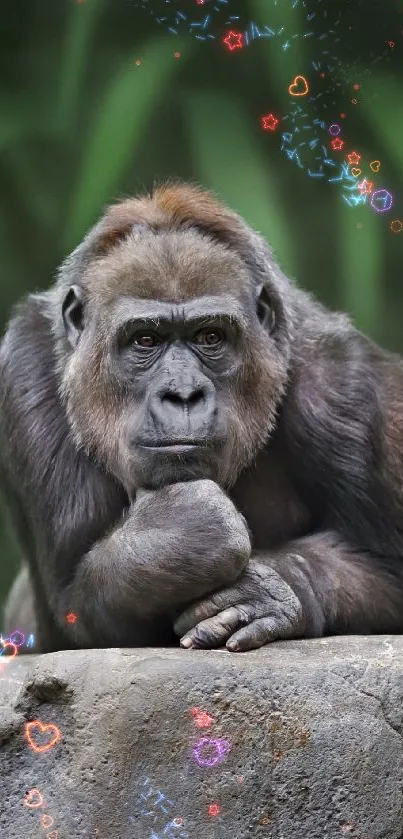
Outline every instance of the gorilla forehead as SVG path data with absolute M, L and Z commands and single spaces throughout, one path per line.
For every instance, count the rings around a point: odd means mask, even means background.
M 173 302 L 179 302 L 208 295 L 230 295 L 244 303 L 245 296 L 250 298 L 253 286 L 253 280 L 239 255 L 226 246 L 195 230 L 171 231 L 156 232 L 136 228 L 103 256 L 97 258 L 88 265 L 83 277 L 83 283 L 96 305 L 108 306 L 123 297 L 145 298 Z
M 188 301 L 175 302 L 162 300 L 151 300 L 147 298 L 129 297 L 122 297 L 108 307 L 107 321 L 111 320 L 116 328 L 132 318 L 147 321 L 171 321 L 177 323 L 198 319 L 202 317 L 228 317 L 237 322 L 238 326 L 246 330 L 248 325 L 244 306 L 233 297 L 223 294 L 204 297 L 195 297 Z

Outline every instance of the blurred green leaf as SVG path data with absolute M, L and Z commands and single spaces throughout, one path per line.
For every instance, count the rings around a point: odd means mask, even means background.
M 185 95 L 184 104 L 184 116 L 188 127 L 189 143 L 194 155 L 194 168 L 203 184 L 218 192 L 231 207 L 243 215 L 253 227 L 268 237 L 286 271 L 294 275 L 296 271 L 296 261 L 286 219 L 286 209 L 281 198 L 275 179 L 255 137 L 244 109 L 233 96 L 211 92 Z M 212 128 L 217 122 L 220 126 L 219 133 Z
M 376 137 L 380 149 L 379 156 L 392 158 L 392 163 L 403 172 L 403 85 L 395 76 L 383 74 L 378 71 L 372 81 L 372 86 L 377 92 L 377 98 L 375 107 L 369 96 L 363 96 L 360 105 L 361 113 L 365 115 L 371 133 Z
M 136 67 L 133 63 L 125 67 L 112 81 L 93 121 L 90 135 L 85 143 L 76 186 L 71 195 L 64 237 L 65 248 L 69 249 L 76 244 L 98 215 L 101 207 L 119 189 L 125 173 L 133 164 L 137 149 L 144 136 L 145 126 L 150 116 L 156 109 L 159 99 L 177 71 L 178 64 L 173 57 L 172 40 L 156 38 L 143 52 L 142 62 L 147 68 L 147 72 L 142 74 L 142 67 Z M 184 56 L 181 48 L 181 62 L 183 67 Z
M 365 206 L 365 213 L 358 214 L 356 208 L 348 208 L 340 200 L 338 205 L 341 234 L 339 238 L 339 255 L 341 270 L 341 287 L 343 308 L 351 314 L 358 328 L 367 333 L 376 333 L 376 324 L 380 321 L 382 305 L 382 266 L 383 262 L 382 243 L 382 231 L 377 214 Z M 356 226 L 362 223 L 362 228 Z
M 79 103 L 82 99 L 82 85 L 85 65 L 90 59 L 90 46 L 92 37 L 104 6 L 104 0 L 89 0 L 89 2 L 81 3 L 72 3 L 67 20 L 63 51 L 62 51 L 57 110 L 57 122 L 60 128 L 74 129 Z

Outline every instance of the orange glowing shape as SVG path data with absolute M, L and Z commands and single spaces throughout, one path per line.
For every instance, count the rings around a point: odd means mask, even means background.
M 66 619 L 68 623 L 74 624 L 77 620 L 77 616 L 74 612 L 70 612 L 66 615 Z
M 303 96 L 307 94 L 309 90 L 309 86 L 307 81 L 305 77 L 301 75 L 297 75 L 292 82 L 288 88 L 289 94 L 293 96 Z
M 47 814 L 43 814 L 41 818 L 41 826 L 45 829 L 52 827 L 54 821 L 53 817 Z
M 339 138 L 340 137 L 336 137 L 335 139 L 331 141 L 331 146 L 333 150 L 338 150 L 336 151 L 342 150 L 342 149 L 344 145 L 344 141 Z
M 51 723 L 47 724 L 42 723 L 40 720 L 34 720 L 25 724 L 25 735 L 29 745 L 35 753 L 43 753 L 49 751 L 61 738 L 61 733 L 59 729 L 56 725 Z
M 28 807 L 33 809 L 41 807 L 43 803 L 43 798 L 41 792 L 37 788 L 33 788 L 27 792 L 24 798 L 24 805 Z
M 371 170 L 375 173 L 379 172 L 381 164 L 382 163 L 378 160 L 373 160 L 370 164 L 370 166 Z
M 372 191 L 375 183 L 367 181 L 364 177 L 364 179 L 361 183 L 357 184 L 357 188 L 360 190 L 361 194 L 370 194 Z
M 18 651 L 18 647 L 10 641 L 6 641 L 0 640 L 0 661 L 1 665 L 7 664 L 17 655 Z
M 347 159 L 350 165 L 357 165 L 361 159 L 361 155 L 359 155 L 355 150 L 347 155 Z
M 395 233 L 400 233 L 403 229 L 403 223 L 400 219 L 396 219 L 392 221 L 391 221 L 389 226 L 390 226 L 391 231 Z
M 209 805 L 208 810 L 208 814 L 213 817 L 218 816 L 220 812 L 220 808 L 221 809 L 219 805 L 215 803 Z
M 200 711 L 195 717 L 195 723 L 198 728 L 203 728 L 205 729 L 211 727 L 214 721 L 213 717 L 204 711 Z

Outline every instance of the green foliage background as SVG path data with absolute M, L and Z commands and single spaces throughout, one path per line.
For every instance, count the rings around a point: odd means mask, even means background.
M 285 112 L 285 94 L 278 78 L 309 70 L 309 41 L 301 41 L 298 56 L 281 56 L 282 68 L 274 60 L 269 40 L 255 41 L 249 49 L 229 54 L 219 42 L 201 43 L 189 38 L 180 40 L 164 32 L 130 0 L 15 0 L 3 10 L 0 35 L 0 311 L 4 325 L 13 303 L 28 291 L 43 288 L 51 282 L 57 265 L 96 219 L 106 203 L 118 196 L 149 188 L 156 181 L 173 176 L 195 180 L 214 190 L 270 240 L 285 271 L 331 306 L 349 311 L 359 327 L 391 349 L 403 351 L 403 291 L 402 280 L 403 234 L 392 234 L 385 219 L 365 207 L 352 209 L 343 203 L 338 190 L 308 176 L 281 154 L 279 137 L 260 130 L 260 115 Z M 367 159 L 381 159 L 385 184 L 392 184 L 396 203 L 390 218 L 403 218 L 403 7 L 400 0 L 383 0 L 362 17 L 359 31 L 348 36 L 356 40 L 357 61 L 365 61 L 366 46 L 377 37 L 380 16 L 396 46 L 395 62 L 375 62 L 356 108 L 348 107 L 352 90 L 345 91 L 349 138 Z M 19 554 L 4 513 L 0 521 L 1 578 L 0 599 L 9 586 Z M 250 10 L 250 18 L 264 22 L 272 0 L 242 0 Z

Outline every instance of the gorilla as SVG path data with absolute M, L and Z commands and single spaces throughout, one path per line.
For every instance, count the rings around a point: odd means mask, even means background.
M 318 637 L 328 634 L 401 632 L 403 623 L 403 365 L 400 358 L 383 351 L 356 330 L 346 315 L 330 312 L 282 274 L 266 242 L 237 215 L 200 187 L 168 182 L 147 195 L 118 202 L 110 208 L 61 267 L 55 284 L 46 292 L 29 295 L 14 311 L 0 349 L 0 470 L 4 490 L 19 537 L 25 565 L 12 590 L 6 610 L 6 630 L 36 631 L 39 652 L 82 647 L 172 645 L 245 651 L 279 639 Z

